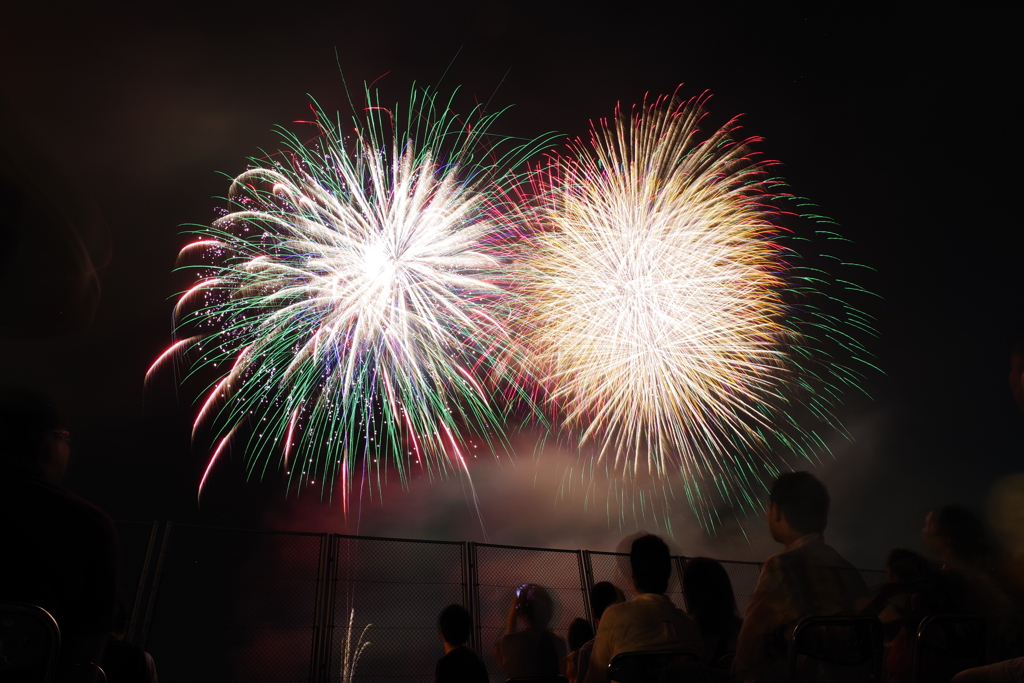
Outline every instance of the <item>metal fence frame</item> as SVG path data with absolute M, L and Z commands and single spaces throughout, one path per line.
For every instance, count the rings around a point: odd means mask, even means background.
M 469 644 L 484 657 L 493 643 L 483 641 L 481 615 L 481 554 L 499 554 L 503 551 L 532 555 L 536 559 L 555 552 L 577 571 L 577 578 L 560 573 L 566 584 L 556 590 L 574 592 L 577 585 L 582 595 L 582 614 L 574 613 L 594 622 L 588 593 L 600 575 L 608 578 L 608 560 L 621 569 L 615 576 L 621 584 L 627 582 L 622 571 L 624 554 L 584 550 L 567 550 L 466 542 L 453 542 L 332 534 L 229 529 L 155 521 L 150 523 L 118 522 L 123 537 L 131 537 L 133 547 L 125 547 L 122 553 L 122 597 L 129 614 L 127 639 L 144 647 L 154 647 L 153 628 L 161 613 L 160 599 L 162 582 L 175 580 L 175 576 L 165 576 L 166 561 L 177 551 L 173 540 L 187 530 L 203 533 L 235 535 L 301 536 L 318 539 L 319 546 L 315 578 L 316 584 L 308 674 L 305 678 L 292 677 L 287 680 L 304 680 L 310 683 L 331 683 L 339 678 L 331 672 L 337 667 L 333 651 L 338 608 L 339 560 L 337 553 L 342 543 L 416 544 L 409 547 L 445 546 L 458 547 L 458 566 L 451 569 L 459 579 L 440 583 L 450 586 L 461 584 L 462 603 L 474 618 Z M 751 590 L 762 563 L 719 560 L 733 574 L 743 572 L 747 589 Z M 668 595 L 682 608 L 681 578 L 687 556 L 675 556 Z M 736 592 L 741 614 L 750 593 Z M 493 593 L 509 584 L 487 584 Z M 354 591 L 355 578 L 348 579 L 348 591 Z M 602 571 L 595 574 L 595 559 L 602 565 Z M 629 596 L 632 586 L 620 585 Z M 171 683 L 177 682 L 161 673 L 161 678 Z M 396 680 L 417 676 L 387 676 Z M 862 570 L 867 579 L 875 570 Z M 497 672 L 492 670 L 492 680 L 499 680 Z M 530 576 L 520 576 L 521 580 L 529 582 Z M 426 681 L 433 673 L 423 672 Z M 439 582 L 423 581 L 424 586 Z

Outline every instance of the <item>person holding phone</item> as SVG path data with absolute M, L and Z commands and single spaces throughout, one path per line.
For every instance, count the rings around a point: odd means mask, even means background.
M 506 672 L 509 678 L 554 676 L 562 674 L 563 661 L 567 654 L 566 642 L 547 628 L 552 615 L 552 599 L 544 588 L 531 584 L 521 584 L 516 590 L 508 613 L 505 632 L 495 645 L 492 654 L 499 668 Z

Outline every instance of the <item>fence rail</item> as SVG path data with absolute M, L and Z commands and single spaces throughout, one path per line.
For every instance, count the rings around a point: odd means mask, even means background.
M 128 638 L 152 653 L 164 683 L 221 683 L 226 681 L 336 683 L 432 682 L 435 663 L 442 653 L 435 617 L 447 604 L 462 603 L 475 618 L 470 644 L 480 652 L 495 683 L 504 680 L 488 653 L 504 629 L 504 620 L 516 586 L 529 582 L 547 587 L 555 603 L 551 628 L 563 636 L 574 617 L 592 618 L 588 592 L 593 583 L 610 580 L 631 596 L 627 555 L 604 552 L 309 533 L 236 530 L 158 522 L 146 523 L 118 522 L 122 543 L 121 598 L 130 616 Z M 730 575 L 741 614 L 753 591 L 760 568 L 759 563 L 721 561 Z M 686 557 L 676 557 L 667 595 L 681 608 L 685 608 L 680 579 Z M 868 584 L 880 582 L 884 573 L 864 571 Z

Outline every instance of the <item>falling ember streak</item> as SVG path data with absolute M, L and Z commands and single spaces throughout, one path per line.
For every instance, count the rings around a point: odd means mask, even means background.
M 421 470 L 426 470 L 426 463 L 423 462 L 423 458 L 420 452 L 419 444 L 414 429 L 407 412 L 403 410 L 402 415 L 407 425 L 409 437 L 412 442 L 416 460 L 421 466 Z
M 488 538 L 478 498 L 470 471 L 454 436 L 451 431 L 445 423 L 440 423 L 448 437 L 457 459 L 461 465 L 465 474 L 465 478 L 469 484 L 474 507 L 483 536 L 485 542 L 487 542 Z
M 212 469 L 218 458 L 238 428 L 237 424 L 226 436 L 222 438 L 219 444 L 212 454 L 198 486 L 197 501 L 200 499 L 203 487 Z
M 199 240 L 185 246 L 181 249 L 181 253 L 185 253 L 199 247 L 208 247 L 221 244 L 219 240 L 213 239 L 208 239 L 206 240 Z
M 347 517 L 348 513 L 348 496 L 350 488 L 347 457 L 342 462 L 341 476 L 342 488 L 342 495 L 343 515 Z
M 198 283 L 181 295 L 174 309 L 174 315 L 176 319 L 179 317 L 180 310 L 189 300 L 192 295 L 201 290 L 209 287 L 219 282 L 219 278 L 212 278 Z
M 164 360 L 175 353 L 183 347 L 197 340 L 200 337 L 189 337 L 189 338 L 181 340 L 173 344 L 158 357 L 146 372 L 146 379 L 148 380 L 150 376 L 162 362 Z
M 227 382 L 228 377 L 223 377 L 215 386 L 204 403 L 197 415 L 193 424 L 192 437 L 194 438 L 207 412 L 220 394 L 222 386 Z
M 457 366 L 457 369 L 476 390 L 482 399 L 487 400 L 487 394 L 476 380 L 461 366 Z
M 228 374 L 217 383 L 198 413 L 193 425 L 192 438 L 194 439 L 199 428 L 206 416 L 206 413 L 215 402 L 218 397 L 224 398 L 222 389 L 226 390 L 230 389 L 230 381 L 237 376 L 237 372 L 250 347 L 246 347 L 239 352 Z
M 290 452 L 293 446 L 294 432 L 298 415 L 299 408 L 296 408 L 292 413 L 289 423 L 283 456 L 283 464 L 286 469 L 288 466 L 288 460 Z

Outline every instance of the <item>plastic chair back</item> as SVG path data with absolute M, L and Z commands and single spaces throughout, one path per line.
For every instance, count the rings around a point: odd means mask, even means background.
M 644 651 L 620 653 L 612 658 L 608 667 L 608 680 L 620 683 L 647 683 L 658 680 L 662 671 L 668 666 L 677 662 L 700 662 L 699 654 L 683 650 L 660 650 L 658 651 Z
M 923 683 L 933 681 L 948 681 L 957 673 L 966 669 L 987 664 L 987 631 L 985 619 L 977 616 L 951 615 L 938 615 L 923 619 L 918 628 L 914 667 L 914 681 Z
M 880 683 L 883 675 L 883 630 L 880 621 L 876 617 L 860 616 L 815 616 L 802 619 L 795 628 L 790 646 L 790 682 L 795 683 L 812 682 L 819 683 Z
M 60 648 L 60 633 L 57 623 L 46 610 L 31 604 L 15 602 L 0 602 L 0 683 L 50 683 L 55 675 Z

